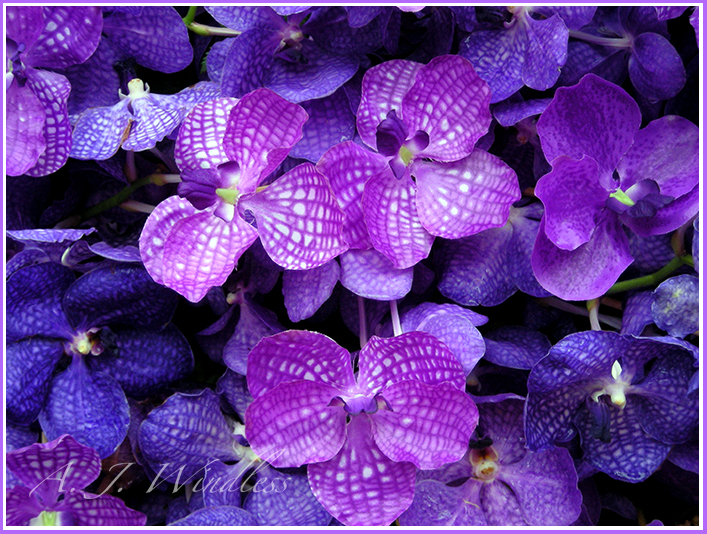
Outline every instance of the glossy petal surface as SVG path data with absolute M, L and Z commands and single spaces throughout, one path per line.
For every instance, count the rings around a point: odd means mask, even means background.
M 308 476 L 313 493 L 317 498 L 332 515 L 346 525 L 388 525 L 412 503 L 414 490 L 415 468 L 413 464 L 406 462 L 393 462 L 383 454 L 374 441 L 371 434 L 371 427 L 367 415 L 354 416 L 346 428 L 346 440 L 338 454 L 326 462 L 309 464 L 308 469 Z
M 326 179 L 312 164 L 307 163 L 299 166 L 284 175 L 266 189 L 243 202 L 243 207 L 252 211 L 256 219 L 262 244 L 269 256 L 279 265 L 287 269 L 310 269 L 326 263 L 349 247 L 340 239 L 344 217 Z

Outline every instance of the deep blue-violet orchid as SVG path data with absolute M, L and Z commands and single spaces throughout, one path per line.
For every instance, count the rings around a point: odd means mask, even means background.
M 79 116 L 74 130 L 71 154 L 73 158 L 102 160 L 110 158 L 121 148 L 125 150 L 140 151 L 154 148 L 156 144 L 178 127 L 195 104 L 219 96 L 218 85 L 208 82 L 201 82 L 193 87 L 185 89 L 174 95 L 161 95 L 151 93 L 148 85 L 137 77 L 128 82 L 128 96 L 120 93 L 121 101 L 113 106 L 89 108 Z
M 97 479 L 101 471 L 101 460 L 96 450 L 78 443 L 71 435 L 62 435 L 47 443 L 37 443 L 7 453 L 7 468 L 20 482 L 6 491 L 7 526 L 53 527 L 58 526 L 145 526 L 145 515 L 127 507 L 121 499 L 110 495 L 96 495 L 82 490 Z
M 125 438 L 130 420 L 126 395 L 140 398 L 156 393 L 172 382 L 188 375 L 193 369 L 192 351 L 183 335 L 169 322 L 176 306 L 176 297 L 173 292 L 154 283 L 141 266 L 115 265 L 98 268 L 77 279 L 70 269 L 55 263 L 41 263 L 18 270 L 7 280 L 7 418 L 15 423 L 28 424 L 38 419 L 45 436 L 52 440 L 69 431 L 80 442 L 97 450 L 101 458 L 109 456 Z
M 259 236 L 266 252 L 280 266 L 289 269 L 307 269 L 322 265 L 348 248 L 340 236 L 344 218 L 326 178 L 310 163 L 299 165 L 270 184 L 259 189 L 260 184 L 284 160 L 292 146 L 301 138 L 301 129 L 308 116 L 300 106 L 288 102 L 268 89 L 258 89 L 239 100 L 232 98 L 221 98 L 197 105 L 181 127 L 175 150 L 175 158 L 182 172 L 179 194 L 159 204 L 147 220 L 140 239 L 140 250 L 147 270 L 157 282 L 172 288 L 192 301 L 199 301 L 211 287 L 222 284 L 233 270 L 240 256 Z M 258 228 L 250 224 L 253 216 Z
M 203 494 L 203 507 L 199 512 L 199 523 L 180 522 L 179 524 L 223 524 L 217 521 L 221 507 L 238 508 L 227 512 L 255 525 L 327 525 L 331 518 L 315 498 L 304 473 L 282 473 L 268 465 L 269 458 L 254 454 L 245 438 L 243 425 L 222 415 L 219 398 L 213 391 L 207 389 L 195 394 L 177 393 L 151 412 L 140 426 L 138 438 L 141 452 L 148 463 L 161 479 L 179 486 L 191 483 L 193 492 Z M 236 388 L 238 379 L 234 377 L 219 382 L 220 386 L 230 390 Z M 239 395 L 238 391 L 229 391 L 225 397 L 229 400 Z M 272 487 L 272 491 L 262 491 L 265 486 Z
M 460 56 L 470 60 L 479 75 L 491 87 L 491 102 L 495 103 L 506 99 L 524 86 L 539 90 L 546 90 L 554 85 L 566 60 L 569 28 L 577 29 L 591 20 L 596 7 L 559 7 L 511 6 L 507 8 L 510 15 L 510 21 L 499 21 L 502 26 L 489 29 L 478 27 L 460 44 Z M 532 14 L 537 14 L 539 18 L 533 18 Z
M 513 394 L 505 394 L 492 397 L 475 397 L 479 412 L 479 423 L 467 454 L 459 461 L 434 471 L 420 471 L 414 501 L 410 507 L 400 518 L 401 525 L 456 526 L 569 525 L 578 517 L 583 496 L 577 487 L 577 476 L 569 450 L 558 447 L 537 452 L 526 450 L 523 423 L 524 398 Z
M 256 454 L 277 467 L 298 467 L 308 463 L 308 477 L 315 496 L 335 518 L 347 525 L 388 525 L 412 502 L 415 468 L 433 469 L 462 457 L 478 418 L 478 412 L 471 398 L 464 392 L 465 378 L 460 364 L 446 346 L 425 332 L 412 332 L 388 339 L 372 337 L 359 353 L 357 377 L 353 373 L 350 354 L 328 337 L 314 332 L 287 331 L 262 340 L 249 354 L 247 383 L 254 400 L 245 413 L 246 436 Z
M 426 65 L 404 60 L 393 60 L 369 69 L 364 76 L 361 101 L 357 114 L 357 128 L 362 141 L 388 162 L 381 172 L 369 177 L 365 182 L 362 198 L 364 218 L 373 247 L 385 255 L 399 269 L 410 267 L 428 255 L 435 236 L 459 238 L 505 224 L 511 204 L 521 197 L 515 173 L 497 157 L 473 146 L 487 132 L 491 119 L 489 104 L 490 92 L 487 84 L 477 75 L 469 62 L 461 57 L 448 55 L 435 58 Z
M 54 172 L 66 163 L 71 148 L 72 132 L 67 107 L 71 85 L 65 76 L 47 68 L 60 69 L 81 63 L 89 58 L 96 49 L 100 38 L 102 22 L 101 12 L 99 7 L 35 6 L 11 6 L 6 13 L 6 113 L 7 137 L 5 143 L 7 173 L 12 176 L 27 174 L 33 176 L 44 176 Z
M 569 335 L 550 349 L 549 353 L 532 368 L 528 382 L 528 395 L 525 411 L 525 430 L 528 449 L 535 451 L 550 449 L 556 443 L 569 441 L 575 432 L 579 432 L 584 462 L 616 479 L 631 482 L 643 481 L 657 469 L 668 454 L 672 445 L 687 442 L 698 422 L 699 410 L 697 394 L 689 388 L 696 367 L 695 352 L 675 341 L 654 338 L 641 338 L 604 331 L 588 331 Z
M 655 120 L 639 131 L 642 116 L 635 101 L 620 87 L 589 73 L 575 87 L 558 89 L 555 97 L 538 121 L 538 132 L 545 155 L 553 170 L 539 180 L 535 190 L 545 207 L 531 261 L 535 275 L 544 288 L 563 299 L 581 300 L 599 297 L 612 285 L 633 260 L 623 225 L 643 236 L 669 233 L 688 222 L 699 210 L 699 129 L 689 121 L 677 116 L 666 116 Z

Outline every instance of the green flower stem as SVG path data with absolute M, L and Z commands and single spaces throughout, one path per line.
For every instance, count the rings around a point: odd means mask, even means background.
M 242 32 L 223 27 L 215 27 L 209 26 L 195 22 L 187 24 L 187 29 L 199 35 L 212 36 L 218 36 L 235 37 L 241 34 Z
M 194 22 L 195 16 L 196 16 L 197 6 L 190 6 L 187 14 L 183 19 L 184 22 L 187 27 Z
M 607 291 L 606 295 L 647 287 L 656 286 L 665 280 L 675 271 L 683 265 L 689 265 L 694 266 L 693 258 L 689 255 L 683 255 L 672 259 L 669 263 L 654 273 L 637 278 L 616 283 Z
M 90 219 L 111 208 L 118 206 L 126 202 L 135 191 L 149 184 L 163 185 L 166 183 L 174 183 L 174 175 L 153 174 L 136 180 L 112 197 L 105 200 L 85 210 L 80 216 L 80 222 Z
M 535 298 L 535 300 L 541 305 L 548 306 L 577 315 L 588 317 L 589 313 L 588 309 L 570 303 L 562 300 L 556 297 Z M 615 317 L 602 314 L 597 314 L 598 321 L 618 330 L 620 330 L 622 325 L 621 319 Z

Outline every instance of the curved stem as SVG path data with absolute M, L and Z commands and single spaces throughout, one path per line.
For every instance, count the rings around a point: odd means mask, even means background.
M 683 255 L 672 259 L 669 263 L 659 270 L 654 273 L 637 278 L 623 281 L 615 283 L 606 293 L 607 295 L 641 288 L 654 286 L 659 284 L 665 280 L 675 271 L 683 265 L 694 265 L 693 258 L 689 255 Z
M 223 27 L 215 27 L 209 26 L 195 22 L 187 24 L 187 29 L 199 35 L 212 36 L 218 36 L 235 37 L 241 34 L 242 32 Z
M 585 308 L 578 306 L 562 300 L 556 297 L 535 298 L 538 303 L 553 307 L 554 308 L 571 313 L 587 317 L 589 316 L 589 311 Z M 621 330 L 622 323 L 620 319 L 616 317 L 601 314 L 597 314 L 598 321 L 618 330 Z
M 628 37 L 620 38 L 612 38 L 596 36 L 575 30 L 569 30 L 569 36 L 589 43 L 613 48 L 626 49 L 632 47 L 632 39 Z
M 398 336 L 402 334 L 402 329 L 398 312 L 397 304 L 397 300 L 391 300 L 390 303 L 391 316 L 394 336 Z
M 598 331 L 602 330 L 599 321 L 599 315 L 598 311 L 600 302 L 599 299 L 593 299 L 588 301 L 587 302 L 587 306 L 591 328 L 593 330 Z
M 187 27 L 194 22 L 197 10 L 197 6 L 190 6 L 188 12 L 184 18 L 183 19 L 184 22 Z

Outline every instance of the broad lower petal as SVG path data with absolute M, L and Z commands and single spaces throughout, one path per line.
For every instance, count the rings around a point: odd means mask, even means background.
M 92 159 L 99 160 L 106 160 L 114 155 L 128 135 L 131 122 L 131 117 L 127 110 L 125 102 L 123 101 L 111 107 L 90 108 L 80 115 L 73 132 L 70 156 L 77 159 L 88 160 Z
M 326 462 L 309 464 L 308 475 L 313 494 L 336 519 L 349 526 L 387 526 L 409 507 L 413 499 L 415 475 L 415 468 L 412 463 L 392 461 L 384 455 L 373 440 L 368 416 L 358 415 L 353 417 L 346 429 L 346 440 L 338 454 Z
M 336 284 L 339 280 L 340 268 L 337 260 L 330 260 L 329 262 L 309 270 L 299 271 L 284 271 L 283 276 L 282 292 L 284 297 L 284 304 L 291 322 L 297 322 L 311 317 L 332 294 Z
M 484 514 L 479 504 L 479 491 L 481 483 L 471 478 L 467 483 L 459 487 L 451 487 L 436 480 L 424 480 L 416 484 L 415 491 L 415 496 L 411 505 L 400 517 L 400 525 L 405 526 L 488 526 Z
M 684 86 L 686 79 L 686 72 L 681 57 L 670 42 L 664 36 L 651 32 L 645 32 L 636 36 L 632 44 L 632 53 L 629 59 L 628 66 L 629 75 L 633 85 L 642 95 L 650 100 L 665 100 L 676 96 Z
M 358 296 L 369 299 L 385 301 L 401 299 L 407 295 L 412 287 L 413 277 L 413 268 L 398 269 L 382 254 L 374 249 L 367 250 L 348 250 L 340 256 L 341 266 L 341 284 Z

